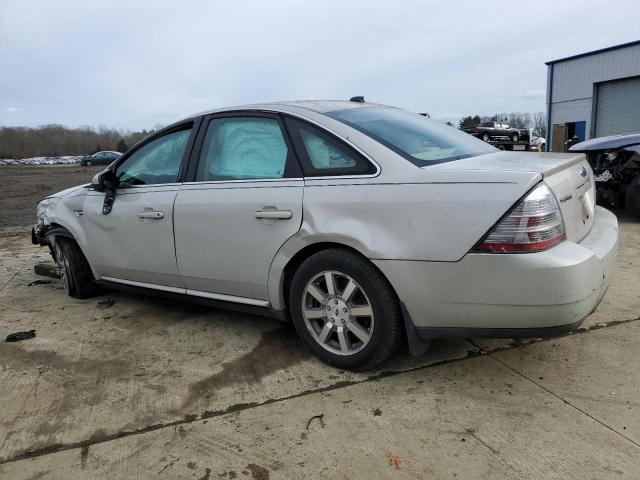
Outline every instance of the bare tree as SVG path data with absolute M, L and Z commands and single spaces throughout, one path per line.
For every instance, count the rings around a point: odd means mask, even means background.
M 532 128 L 537 131 L 540 136 L 546 137 L 547 123 L 547 115 L 543 112 L 538 112 L 533 114 Z
M 21 127 L 0 127 L 0 158 L 24 158 L 40 156 L 79 155 L 93 153 L 100 150 L 117 150 L 121 139 L 125 145 L 133 145 L 154 131 L 145 130 L 133 132 L 129 131 L 121 131 L 102 126 L 97 129 L 85 126 L 73 129 L 60 125 L 52 124 L 35 128 Z

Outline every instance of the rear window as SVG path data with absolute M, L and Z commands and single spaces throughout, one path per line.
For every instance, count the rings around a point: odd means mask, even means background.
M 497 152 L 497 149 L 482 141 L 449 125 L 404 110 L 388 107 L 366 107 L 330 112 L 326 115 L 352 127 L 381 143 L 420 167 Z

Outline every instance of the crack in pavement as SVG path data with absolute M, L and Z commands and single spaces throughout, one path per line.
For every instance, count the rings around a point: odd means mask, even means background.
M 465 339 L 480 351 L 468 351 L 466 355 L 450 359 L 444 359 L 409 368 L 397 370 L 384 370 L 360 380 L 341 381 L 325 387 L 306 390 L 289 396 L 271 399 L 261 402 L 256 402 L 235 404 L 223 409 L 212 411 L 206 410 L 198 414 L 186 414 L 182 419 L 169 422 L 153 424 L 133 430 L 119 431 L 111 434 L 93 435 L 87 439 L 76 442 L 66 443 L 58 443 L 31 450 L 21 451 L 7 458 L 0 460 L 1 465 L 69 450 L 86 448 L 95 445 L 132 436 L 140 435 L 161 429 L 193 423 L 197 421 L 218 417 L 226 414 L 239 412 L 286 401 L 313 394 L 327 392 L 403 374 L 409 373 L 482 356 L 488 356 L 524 378 L 530 381 L 567 404 L 639 447 L 639 444 L 585 412 L 548 389 L 534 381 L 492 356 L 495 353 L 553 340 L 560 337 L 551 337 L 538 339 L 514 345 L 487 350 L 475 344 L 472 340 Z M 619 326 L 640 320 L 640 316 L 638 318 L 614 321 L 576 330 L 565 336 L 577 335 L 606 328 Z
M 504 362 L 496 358 L 491 353 L 489 357 L 525 379 L 529 381 L 560 400 L 564 403 L 578 411 L 612 432 L 627 440 L 640 449 L 640 444 L 592 415 L 584 410 L 565 399 L 548 388 L 531 379 Z
M 489 351 L 485 350 L 486 354 L 495 361 L 543 390 L 592 420 L 636 446 L 640 449 L 640 443 L 625 435 L 621 432 L 615 429 L 581 408 L 567 400 L 558 394 L 524 374 L 505 362 L 495 357 L 494 354 L 500 351 L 508 350 L 511 348 L 502 348 Z M 582 330 L 582 333 L 598 330 L 607 327 L 599 325 L 597 325 L 591 328 Z M 628 323 L 639 320 L 640 318 L 623 321 L 614 321 L 612 327 L 619 325 L 622 323 Z M 473 345 L 482 350 L 484 349 L 470 340 Z M 532 344 L 527 343 L 522 346 Z M 469 432 L 474 437 L 473 433 Z
M 4 291 L 4 290 L 15 278 L 17 276 L 21 273 L 24 268 L 26 263 L 20 267 L 18 271 L 13 274 L 9 280 L 0 288 L 0 292 Z

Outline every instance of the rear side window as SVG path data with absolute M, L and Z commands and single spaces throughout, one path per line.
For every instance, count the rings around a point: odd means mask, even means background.
M 274 118 L 252 117 L 236 117 L 215 118 L 210 120 L 202 146 L 196 176 L 196 181 L 246 180 L 257 179 L 278 179 L 286 176 L 287 162 L 290 156 L 288 147 L 278 121 Z
M 375 167 L 358 153 L 326 132 L 305 122 L 290 117 L 286 119 L 286 124 L 297 152 L 302 164 L 305 176 L 353 175 L 375 173 Z

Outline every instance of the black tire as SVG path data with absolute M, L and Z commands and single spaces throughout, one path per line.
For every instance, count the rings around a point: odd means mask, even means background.
M 61 276 L 65 290 L 69 296 L 80 299 L 90 297 L 96 290 L 93 274 L 85 257 L 78 245 L 72 239 L 60 236 L 56 236 L 53 241 L 53 250 L 56 262 L 60 270 Z
M 636 218 L 640 219 L 640 175 L 638 175 L 628 184 L 626 192 L 626 207 Z
M 86 161 L 85 164 L 85 166 L 91 166 L 92 164 L 92 162 L 90 161 Z
M 517 133 L 513 133 L 515 134 L 512 134 L 511 138 L 513 142 L 517 142 L 519 139 L 519 135 Z
M 486 142 L 489 143 L 491 140 L 491 135 L 490 137 L 489 133 L 483 133 L 481 139 Z
M 403 333 L 401 312 L 396 294 L 387 280 L 375 266 L 358 254 L 345 249 L 331 248 L 312 255 L 302 263 L 293 276 L 289 293 L 289 306 L 293 323 L 299 335 L 317 357 L 331 365 L 346 370 L 366 370 L 374 367 L 389 358 L 399 347 Z M 370 318 L 368 343 L 361 342 L 360 350 L 344 355 L 328 351 L 329 341 L 323 346 L 307 325 L 303 313 L 303 303 L 308 296 L 307 287 L 314 278 L 328 271 L 335 273 L 337 279 L 346 280 L 348 276 L 359 286 L 352 298 L 359 295 L 366 300 L 373 314 Z M 351 346 L 360 342 L 348 327 L 342 326 Z M 314 321 L 329 323 L 326 311 L 321 310 L 325 318 Z M 335 336 L 331 342 L 336 343 L 338 332 L 333 330 L 328 337 Z M 348 324 L 355 318 L 345 309 L 344 317 L 349 317 Z M 343 288 L 336 280 L 335 292 L 337 297 L 339 291 Z M 325 306 L 329 309 L 329 302 L 325 304 L 319 303 L 318 311 Z

